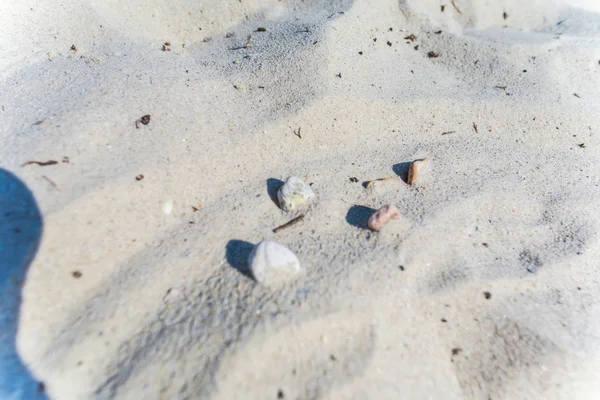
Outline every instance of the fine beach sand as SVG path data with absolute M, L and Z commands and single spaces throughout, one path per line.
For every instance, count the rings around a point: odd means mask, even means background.
M 9 273 L 0 273 L 0 398 L 111 399 L 600 399 L 600 5 L 597 1 L 439 0 L 256 0 L 6 1 L 0 7 L 0 204 L 13 225 L 0 227 L 0 262 Z M 265 239 L 281 242 L 297 254 L 304 272 L 286 283 L 266 288 L 248 276 L 246 259 L 253 245 Z M 302 221 L 275 234 L 271 230 L 298 215 L 281 211 L 274 200 L 277 187 L 291 174 L 311 183 L 318 199 Z M 379 232 L 366 230 L 366 218 L 388 202 L 399 209 L 402 216 Z M 405 180 L 410 161 L 429 158 L 428 168 L 411 187 Z M 148 125 L 134 124 L 142 115 L 151 115 Z M 366 188 L 367 181 L 395 177 Z M 58 161 L 46 166 L 23 163 Z

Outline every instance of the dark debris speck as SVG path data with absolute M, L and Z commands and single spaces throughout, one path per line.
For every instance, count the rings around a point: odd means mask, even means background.
M 150 121 L 151 116 L 149 115 L 145 115 L 140 118 L 140 122 L 144 125 L 148 125 L 148 124 Z

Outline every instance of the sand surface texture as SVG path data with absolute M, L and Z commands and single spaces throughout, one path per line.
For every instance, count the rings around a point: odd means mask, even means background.
M 1 315 L 0 398 L 114 399 L 600 399 L 600 5 L 596 1 L 438 0 L 275 1 L 118 0 L 4 1 L 0 6 L 0 194 Z M 303 271 L 296 277 L 271 288 L 256 283 L 248 274 L 247 256 L 260 240 L 278 241 L 298 255 Z M 278 187 L 292 174 L 311 184 L 317 199 L 309 210 L 284 213 L 276 204 Z M 376 233 L 366 229 L 370 215 L 385 204 L 395 205 L 402 215 Z M 429 159 L 414 185 L 406 184 L 410 161 Z M 304 213 L 302 221 L 275 233 L 271 230 Z M 22 165 L 30 161 L 57 163 Z

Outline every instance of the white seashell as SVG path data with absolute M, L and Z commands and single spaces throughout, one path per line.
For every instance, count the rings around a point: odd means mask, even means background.
M 278 243 L 270 241 L 263 241 L 256 245 L 249 256 L 248 262 L 252 275 L 257 282 L 267 285 L 289 278 L 297 274 L 300 270 L 300 262 L 296 255 L 288 248 Z
M 162 208 L 165 215 L 170 215 L 173 209 L 173 202 L 170 200 L 164 203 Z
M 409 169 L 407 182 L 410 186 L 411 185 L 415 184 L 420 174 L 428 164 L 428 160 L 426 159 L 420 159 L 422 160 L 417 160 L 415 161 L 411 164 Z
M 379 231 L 392 219 L 397 219 L 400 217 L 400 213 L 398 209 L 393 205 L 388 204 L 382 207 L 371 216 L 368 221 L 368 226 L 371 230 L 375 231 Z
M 307 205 L 311 203 L 315 197 L 315 194 L 311 188 L 299 178 L 295 176 L 290 176 L 279 190 L 277 194 L 280 206 L 284 211 L 290 211 Z

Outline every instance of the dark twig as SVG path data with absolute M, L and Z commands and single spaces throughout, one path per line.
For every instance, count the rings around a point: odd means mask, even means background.
M 243 46 L 236 47 L 234 48 L 230 48 L 230 50 L 236 50 L 247 49 L 251 47 L 252 36 L 248 34 L 246 44 Z
M 42 178 L 43 178 L 50 183 L 53 187 L 58 189 L 58 187 L 55 182 L 54 182 L 49 178 L 47 176 L 43 175 Z
M 460 14 L 462 14 L 461 10 L 459 9 L 455 3 L 455 0 L 452 0 L 451 3 L 454 9 Z
M 26 162 L 20 166 L 22 167 L 35 164 L 39 166 L 46 166 L 58 164 L 58 162 L 54 160 L 50 160 L 45 162 L 35 161 L 30 161 Z
M 304 216 L 305 215 L 301 215 L 297 217 L 280 226 L 273 229 L 273 232 L 276 233 L 282 230 L 290 227 L 294 225 L 303 220 Z

